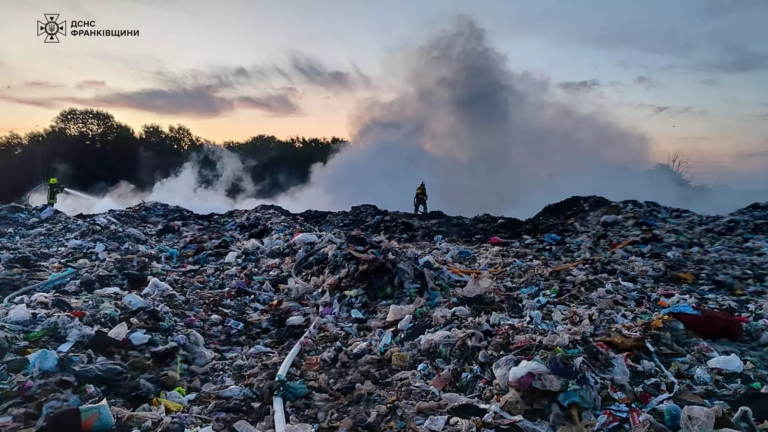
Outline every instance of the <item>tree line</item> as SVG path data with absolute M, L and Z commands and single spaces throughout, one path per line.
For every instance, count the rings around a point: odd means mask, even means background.
M 156 124 L 143 125 L 138 132 L 116 120 L 113 115 L 103 110 L 71 108 L 60 112 L 47 128 L 22 135 L 12 132 L 0 137 L 0 203 L 17 202 L 23 199 L 30 190 L 51 177 L 56 177 L 61 184 L 76 190 L 95 193 L 105 192 L 123 180 L 143 189 L 149 189 L 159 180 L 170 176 L 192 159 L 200 171 L 200 187 L 217 177 L 215 156 L 209 151 L 211 142 L 195 135 L 184 125 L 170 126 L 166 129 Z M 227 141 L 221 145 L 242 159 L 253 182 L 259 186 L 253 198 L 272 198 L 292 187 L 308 182 L 312 166 L 317 163 L 324 164 L 348 142 L 340 138 L 306 138 L 297 136 L 282 140 L 270 135 L 256 135 L 244 141 Z M 229 192 L 236 194 L 236 188 Z

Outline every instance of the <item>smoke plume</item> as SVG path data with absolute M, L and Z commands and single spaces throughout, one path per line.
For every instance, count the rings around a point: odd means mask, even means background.
M 484 30 L 469 17 L 459 16 L 452 25 L 406 55 L 407 71 L 391 71 L 406 77 L 398 93 L 388 100 L 367 100 L 351 116 L 352 144 L 323 166 L 315 166 L 309 185 L 294 188 L 273 202 L 293 211 L 313 209 L 340 210 L 368 202 L 392 210 L 412 211 L 411 201 L 416 186 L 423 180 L 428 187 L 430 209 L 470 216 L 485 213 L 530 217 L 546 205 L 573 195 L 600 195 L 612 199 L 650 200 L 709 213 L 729 212 L 752 202 L 755 197 L 714 191 L 694 194 L 667 176 L 650 171 L 649 140 L 643 133 L 622 127 L 605 113 L 587 112 L 554 99 L 551 83 L 545 78 L 511 70 L 510 61 L 491 46 Z M 142 199 L 180 205 L 198 212 L 221 212 L 234 208 L 249 208 L 265 201 L 250 199 L 259 186 L 250 183 L 238 158 L 222 149 L 217 152 L 218 171 L 224 173 L 216 182 L 200 187 L 200 169 L 192 160 L 177 174 L 156 184 L 152 191 L 139 194 L 123 184 L 91 208 L 95 211 L 134 204 Z M 239 196 L 229 197 L 224 193 L 233 182 L 242 182 Z M 69 204 L 63 198 L 61 208 L 68 212 Z

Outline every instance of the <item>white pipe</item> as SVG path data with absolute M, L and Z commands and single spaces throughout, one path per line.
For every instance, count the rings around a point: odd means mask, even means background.
M 317 318 L 301 338 L 297 342 L 285 359 L 278 371 L 277 376 L 281 376 L 285 377 L 293 362 L 300 351 L 302 342 L 310 333 L 315 327 L 319 320 L 319 318 Z M 282 397 L 277 395 L 273 397 L 274 418 L 275 428 L 275 432 L 286 432 L 286 422 L 283 402 Z

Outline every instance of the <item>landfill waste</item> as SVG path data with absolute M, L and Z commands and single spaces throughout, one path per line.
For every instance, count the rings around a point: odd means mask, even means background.
M 0 431 L 238 431 L 476 431 L 575 432 L 615 430 L 650 431 L 756 431 L 768 428 L 768 204 L 755 204 L 726 216 L 706 216 L 649 202 L 613 202 L 597 197 L 574 197 L 548 206 L 528 221 L 484 215 L 473 218 L 451 217 L 436 211 L 422 215 L 388 212 L 367 204 L 338 213 L 313 211 L 294 214 L 273 205 L 206 216 L 154 202 L 102 214 L 73 216 L 15 204 L 0 207 L 0 389 Z

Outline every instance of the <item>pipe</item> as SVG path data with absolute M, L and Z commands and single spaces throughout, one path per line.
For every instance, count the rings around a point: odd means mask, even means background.
M 9 300 L 19 295 L 23 294 L 41 286 L 52 283 L 65 278 L 70 277 L 74 274 L 75 270 L 73 269 L 69 269 L 59 274 L 54 275 L 45 281 L 25 287 L 12 293 L 5 297 L 3 301 L 3 305 L 7 304 Z
M 46 183 L 42 183 L 36 186 L 28 192 L 25 198 L 26 204 L 31 205 L 29 201 L 33 193 L 39 188 L 47 186 L 47 184 Z
M 297 342 L 285 359 L 278 371 L 277 375 L 278 377 L 286 375 L 290 367 L 301 349 L 301 345 L 303 341 L 315 327 L 319 320 L 319 318 L 317 318 L 301 338 Z M 281 396 L 276 396 L 273 397 L 275 432 L 286 432 L 286 423 L 283 400 Z

